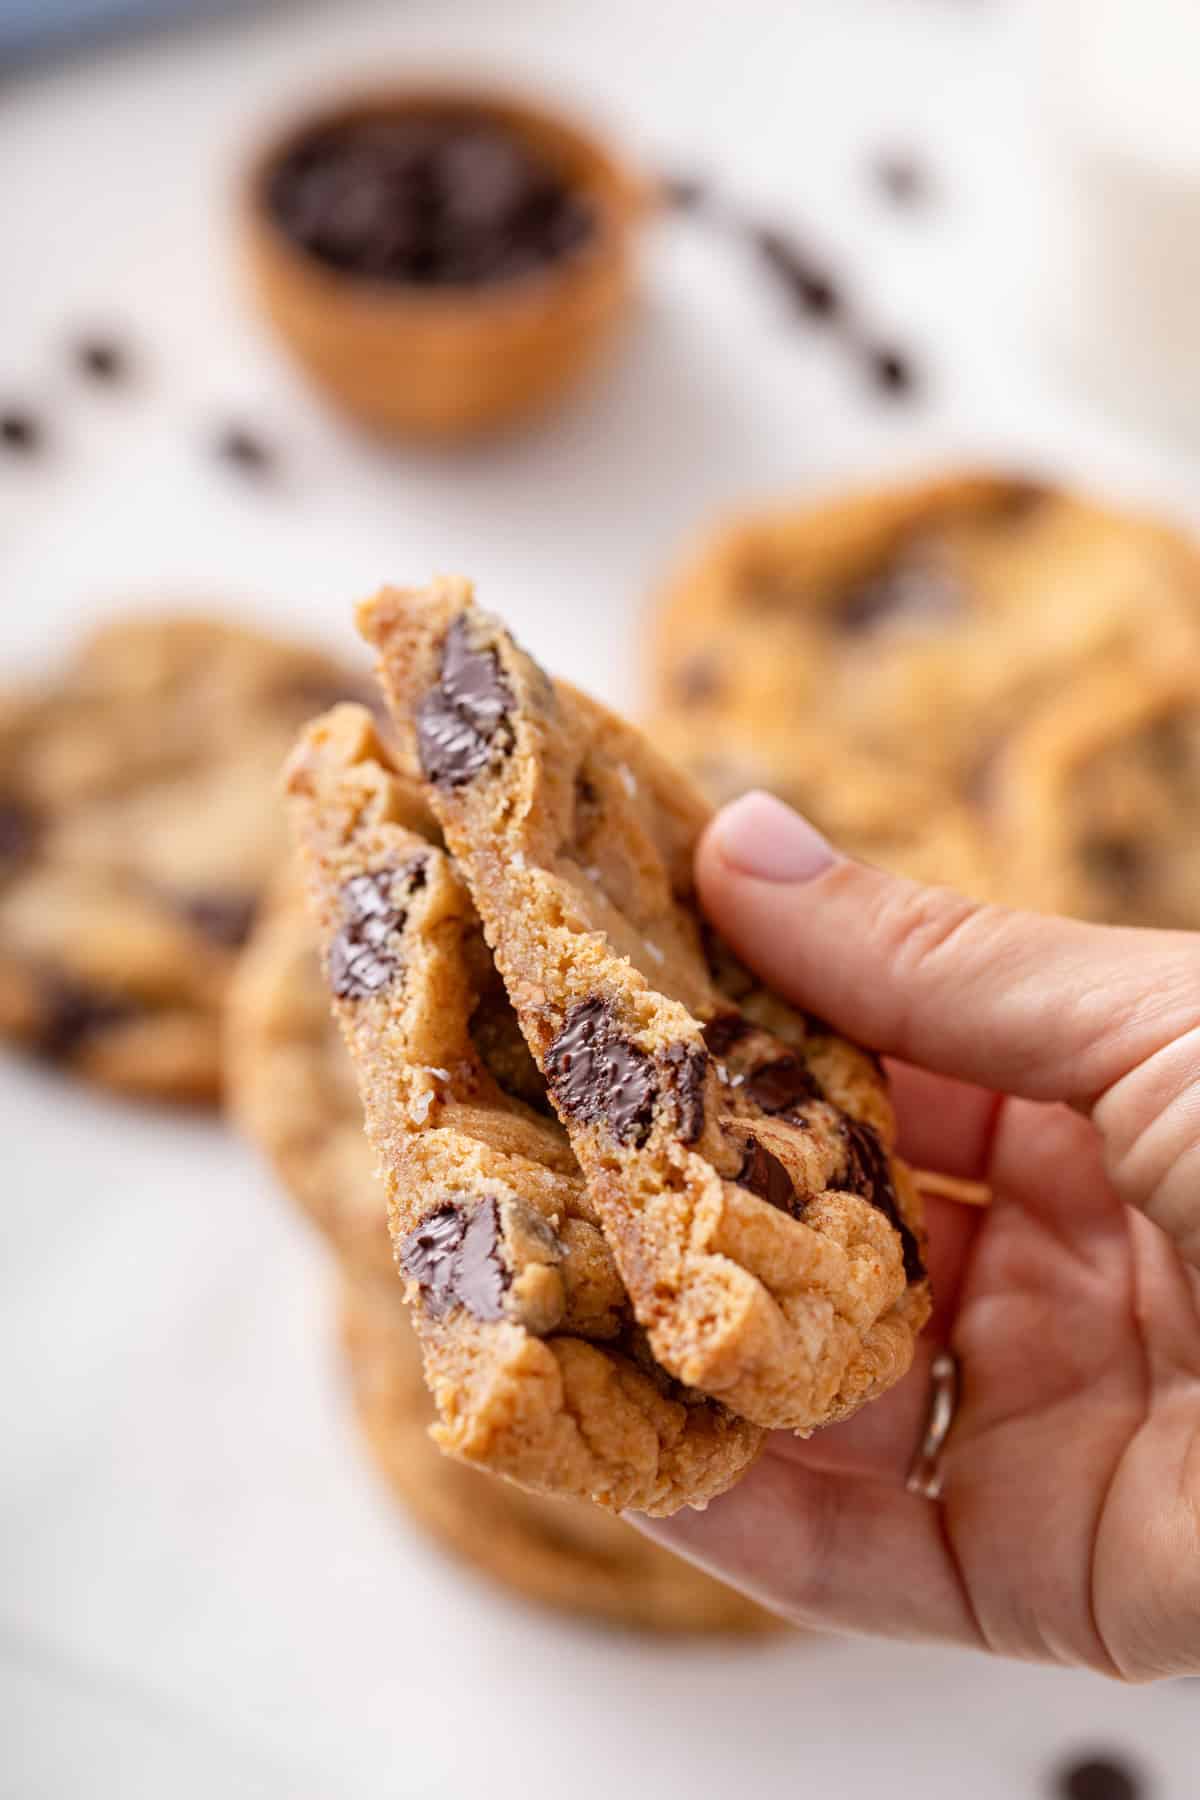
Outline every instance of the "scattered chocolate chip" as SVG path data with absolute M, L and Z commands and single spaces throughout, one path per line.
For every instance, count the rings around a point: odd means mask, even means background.
M 804 1063 L 795 1055 L 786 1055 L 761 1065 L 746 1077 L 744 1093 L 768 1115 L 777 1115 L 787 1112 L 800 1103 L 823 1098 L 819 1085 Z
M 705 1100 L 704 1087 L 707 1059 L 706 1051 L 698 1046 L 676 1043 L 667 1047 L 660 1058 L 667 1072 L 667 1086 L 672 1098 L 676 1115 L 676 1127 L 681 1143 L 692 1144 L 699 1138 L 703 1130 L 705 1115 Z
M 268 474 L 274 465 L 275 459 L 273 451 L 263 439 L 244 426 L 231 425 L 222 429 L 216 440 L 215 449 L 219 458 L 246 475 L 260 478 Z
M 44 977 L 42 992 L 42 1012 L 35 1047 L 39 1054 L 54 1062 L 68 1062 L 89 1041 L 107 1029 L 134 1016 L 138 1010 L 132 1002 L 96 992 L 68 977 L 55 974 Z
M 509 714 L 513 696 L 495 650 L 471 648 L 466 617 L 460 617 L 450 626 L 444 644 L 438 685 L 425 696 L 417 712 L 418 747 L 422 770 L 429 780 L 450 787 L 461 786 L 488 766 L 496 752 L 506 756 L 514 743 Z
M 367 117 L 322 130 L 296 146 L 278 167 L 268 186 L 267 203 L 277 222 L 298 245 L 325 264 L 351 276 L 430 287 L 470 287 L 527 276 L 581 249 L 595 234 L 595 213 L 591 201 L 516 133 L 476 112 Z
M 1139 1800 L 1145 1791 L 1142 1779 L 1130 1764 L 1115 1757 L 1105 1755 L 1089 1757 L 1065 1766 L 1058 1771 L 1055 1782 L 1055 1791 L 1061 1800 Z
M 961 616 L 968 608 L 971 598 L 953 570 L 933 557 L 901 552 L 890 563 L 843 594 L 836 612 L 836 625 L 848 635 L 863 636 L 884 626 L 940 623 Z
M 649 1136 L 657 1087 L 652 1059 L 620 1032 L 609 1006 L 597 997 L 576 1004 L 551 1044 L 545 1060 L 546 1077 L 552 1093 L 565 1113 L 585 1123 L 604 1123 L 618 1142 L 639 1145 Z
M 697 212 L 706 206 L 712 197 L 711 185 L 699 177 L 683 175 L 672 175 L 663 179 L 660 185 L 660 193 L 665 204 L 672 209 L 683 212 Z
M 916 374 L 910 359 L 900 351 L 886 346 L 869 347 L 863 352 L 867 371 L 874 386 L 889 397 L 898 398 L 910 393 L 916 385 Z
M 455 1200 L 438 1209 L 402 1241 L 398 1257 L 405 1273 L 419 1284 L 427 1313 L 434 1318 L 442 1318 L 460 1304 L 481 1321 L 498 1320 L 504 1316 L 503 1299 L 512 1279 L 503 1259 L 499 1210 L 495 1199 L 486 1198 L 476 1204 Z
M 244 894 L 211 894 L 184 895 L 179 902 L 181 911 L 202 933 L 218 945 L 231 948 L 240 948 L 248 938 L 257 908 L 257 896 Z
M 127 378 L 131 368 L 128 353 L 114 338 L 98 337 L 85 337 L 74 347 L 73 359 L 79 372 L 90 379 L 104 384 L 116 384 Z
M 777 1208 L 797 1218 L 801 1217 L 804 1209 L 803 1199 L 797 1195 L 792 1178 L 782 1163 L 770 1150 L 753 1138 L 748 1138 L 741 1167 L 734 1178 L 737 1183 Z
M 11 797 L 0 797 L 0 873 L 13 867 L 27 856 L 36 840 L 37 828 L 35 817 L 21 801 Z
M 735 1045 L 753 1031 L 754 1026 L 744 1015 L 736 1011 L 726 1011 L 713 1016 L 703 1027 L 703 1035 L 706 1046 L 714 1057 L 724 1058 Z
M 832 320 L 841 310 L 841 296 L 831 276 L 789 235 L 774 227 L 757 227 L 750 232 L 750 241 L 763 264 L 781 285 L 798 310 L 816 320 Z
M 697 652 L 686 658 L 674 671 L 673 684 L 680 703 L 689 707 L 713 700 L 722 692 L 724 685 L 720 668 L 715 657 L 711 653 Z
M 891 151 L 880 154 L 874 161 L 872 172 L 877 186 L 886 199 L 899 207 L 919 206 L 929 199 L 931 185 L 927 170 L 914 155 L 900 151 Z
M 887 1155 L 873 1127 L 845 1115 L 842 1122 L 847 1151 L 846 1168 L 836 1185 L 863 1198 L 886 1217 L 900 1237 L 905 1275 L 910 1283 L 923 1279 L 925 1270 L 916 1236 L 901 1213 L 891 1176 Z
M 43 427 L 37 416 L 28 410 L 10 407 L 0 410 L 0 444 L 4 449 L 16 454 L 32 454 L 42 447 L 44 436 Z
M 397 869 L 384 868 L 354 876 L 341 889 L 343 925 L 331 945 L 328 962 L 329 980 L 336 996 L 358 1000 L 379 992 L 391 982 L 400 968 L 399 947 L 391 941 L 402 931 L 407 917 L 407 902 L 424 884 L 426 875 L 423 857 L 415 857 Z

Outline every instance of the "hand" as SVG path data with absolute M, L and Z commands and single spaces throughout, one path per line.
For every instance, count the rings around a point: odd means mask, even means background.
M 742 1484 L 707 1509 L 652 1524 L 652 1533 L 803 1626 L 965 1644 L 1010 1656 L 1086 1666 L 1133 1681 L 1200 1671 L 1200 936 L 1101 927 L 977 905 L 947 890 L 923 888 L 839 856 L 793 812 L 762 794 L 725 810 L 701 844 L 697 870 L 705 909 L 746 961 L 781 992 L 891 1057 L 902 1152 L 917 1166 L 990 1182 L 995 1200 L 986 1212 L 930 1199 L 927 1208 L 936 1314 L 908 1378 L 853 1419 L 803 1441 L 778 1433 Z M 945 1450 L 940 1504 L 906 1493 L 903 1480 L 923 1428 L 932 1356 L 947 1342 L 961 1361 L 962 1400 Z

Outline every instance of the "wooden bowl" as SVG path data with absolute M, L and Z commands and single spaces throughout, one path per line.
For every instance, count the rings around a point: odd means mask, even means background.
M 296 120 L 256 157 L 245 185 L 242 209 L 249 269 L 260 305 L 299 364 L 336 406 L 379 435 L 448 442 L 478 437 L 534 415 L 564 394 L 598 360 L 627 309 L 631 292 L 633 227 L 644 202 L 643 190 L 605 147 L 575 124 L 527 101 L 487 90 L 418 85 L 364 92 Z M 596 221 L 587 243 L 531 274 L 466 289 L 421 287 L 337 271 L 289 237 L 267 204 L 270 184 L 281 162 L 312 134 L 368 119 L 391 118 L 407 113 L 468 115 L 509 130 L 590 201 Z

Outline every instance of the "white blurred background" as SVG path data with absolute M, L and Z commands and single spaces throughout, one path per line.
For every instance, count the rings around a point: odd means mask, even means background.
M 1101 395 L 1071 318 L 1103 319 L 1107 294 L 1063 273 L 1059 181 L 1070 172 L 1042 6 L 999 0 L 403 0 L 258 9 L 11 65 L 0 90 L 0 405 L 31 409 L 45 434 L 34 454 L 0 456 L 0 648 L 5 676 L 40 665 L 110 603 L 212 602 L 343 642 L 352 599 L 383 579 L 463 569 L 551 667 L 635 706 L 641 616 L 655 579 L 691 530 L 737 501 L 973 455 L 1054 474 L 1197 519 L 1200 463 L 1176 420 L 1156 434 L 1140 367 Z M 0 1067 L 3 1205 L 0 1263 L 0 1792 L 17 1796 L 511 1796 L 546 1786 L 588 1800 L 617 1793 L 878 1796 L 995 1800 L 1050 1794 L 1060 1761 L 1110 1747 L 1149 1772 L 1157 1800 L 1193 1800 L 1198 1756 L 1195 1685 L 1124 1693 L 1086 1677 L 989 1665 L 979 1658 L 867 1645 L 661 1646 L 548 1620 L 474 1584 L 412 1535 L 374 1483 L 351 1432 L 331 1351 L 324 1258 L 250 1157 L 218 1125 L 120 1107 L 7 1058 Z M 533 432 L 465 452 L 385 451 L 357 439 L 310 395 L 243 303 L 232 227 L 239 170 L 271 120 L 359 75 L 446 69 L 498 75 L 586 110 L 641 167 L 708 176 L 740 203 L 806 230 L 881 335 L 912 357 L 912 394 L 884 397 L 717 237 L 679 219 L 646 226 L 640 305 L 619 355 L 564 411 Z M 135 359 L 128 383 L 89 387 L 70 375 L 66 347 L 88 330 L 115 333 Z M 254 430 L 274 453 L 264 479 L 247 479 L 212 453 L 230 423 Z M 889 205 L 873 172 L 890 155 L 912 157 L 929 179 L 920 204 Z

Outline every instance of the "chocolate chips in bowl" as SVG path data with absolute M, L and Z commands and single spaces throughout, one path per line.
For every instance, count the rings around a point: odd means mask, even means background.
M 535 413 L 571 386 L 601 354 L 625 310 L 630 286 L 632 229 L 642 202 L 638 185 L 603 146 L 572 123 L 532 104 L 493 94 L 417 89 L 363 96 L 301 122 L 278 138 L 251 170 L 246 211 L 250 270 L 264 310 L 306 372 L 344 412 L 381 434 L 448 441 L 480 435 Z

